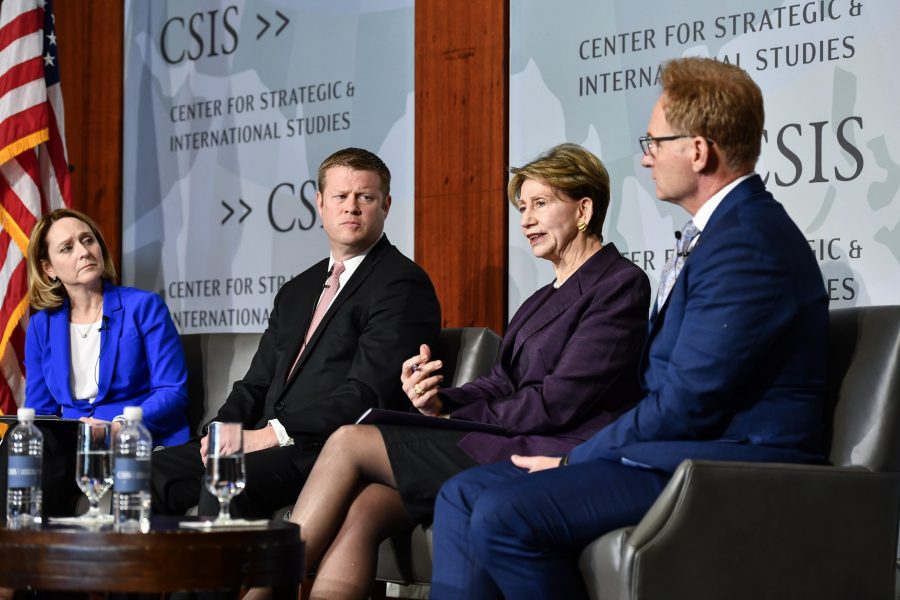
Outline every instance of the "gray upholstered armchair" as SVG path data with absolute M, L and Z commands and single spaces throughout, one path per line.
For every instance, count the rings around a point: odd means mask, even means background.
M 441 387 L 458 387 L 488 373 L 496 362 L 501 340 L 499 336 L 488 328 L 467 327 L 465 328 L 445 328 L 440 332 L 437 347 L 433 349 L 433 356 L 443 361 L 444 365 L 442 371 L 447 377 Z
M 830 312 L 828 400 L 832 423 L 830 459 L 835 466 L 817 466 L 700 461 L 684 461 L 647 515 L 636 526 L 613 531 L 584 549 L 579 562 L 592 598 L 607 600 L 786 598 L 791 599 L 894 598 L 900 488 L 900 306 L 839 309 Z

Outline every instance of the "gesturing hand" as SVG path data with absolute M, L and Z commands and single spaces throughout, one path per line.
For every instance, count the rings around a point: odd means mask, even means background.
M 443 366 L 441 360 L 431 360 L 431 349 L 423 343 L 420 347 L 420 354 L 412 357 L 404 362 L 401 369 L 401 378 L 402 388 L 414 406 L 425 415 L 434 416 L 441 414 L 443 403 L 438 394 L 439 384 L 444 379 L 443 375 L 434 373 Z

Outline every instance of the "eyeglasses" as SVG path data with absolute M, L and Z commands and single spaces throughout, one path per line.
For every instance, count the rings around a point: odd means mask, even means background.
M 676 135 L 656 137 L 652 136 L 643 136 L 639 137 L 639 141 L 642 151 L 645 156 L 653 156 L 655 147 L 661 142 L 666 141 L 670 141 L 685 138 L 694 137 L 690 135 L 683 134 L 681 135 Z

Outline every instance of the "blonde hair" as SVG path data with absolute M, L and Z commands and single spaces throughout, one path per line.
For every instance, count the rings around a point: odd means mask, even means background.
M 764 121 L 764 106 L 761 90 L 745 71 L 739 67 L 707 58 L 692 57 L 671 60 L 664 67 L 660 78 L 665 98 L 663 108 L 667 121 L 676 131 L 694 136 L 702 136 L 712 140 L 721 150 L 729 167 L 737 171 L 748 171 L 753 169 L 760 155 Z
M 328 170 L 335 167 L 345 167 L 357 171 L 372 171 L 378 175 L 382 183 L 382 188 L 385 198 L 390 194 L 391 173 L 386 165 L 376 154 L 364 149 L 349 147 L 337 151 L 325 159 L 321 164 L 318 171 L 318 187 L 320 192 L 324 192 L 326 181 L 326 175 Z
M 520 194 L 522 185 L 529 179 L 543 182 L 558 192 L 562 192 L 569 197 L 576 200 L 587 197 L 593 201 L 593 214 L 587 225 L 586 232 L 595 236 L 602 241 L 602 230 L 610 200 L 610 184 L 608 172 L 599 158 L 581 146 L 573 143 L 564 143 L 551 148 L 529 163 L 521 167 L 513 167 L 509 169 L 513 176 L 508 185 L 508 197 L 511 204 L 516 207 Z
M 30 304 L 36 310 L 59 308 L 68 294 L 60 280 L 51 281 L 44 271 L 43 261 L 49 262 L 48 233 L 53 223 L 65 218 L 74 218 L 87 224 L 101 249 L 103 261 L 103 280 L 115 281 L 117 274 L 106 243 L 97 224 L 88 216 L 74 209 L 64 208 L 45 214 L 32 229 L 28 245 L 27 260 Z

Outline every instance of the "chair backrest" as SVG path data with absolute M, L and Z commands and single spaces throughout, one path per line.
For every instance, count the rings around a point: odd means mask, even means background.
M 490 372 L 497 358 L 501 341 L 500 337 L 488 328 L 467 327 L 465 328 L 447 328 L 441 330 L 436 348 L 432 352 L 434 358 L 442 360 L 444 364 L 442 372 L 446 375 L 442 387 L 458 387 Z M 453 374 L 449 378 L 446 374 Z
M 900 306 L 880 306 L 837 309 L 830 311 L 828 362 L 827 405 L 833 412 L 830 455 L 832 463 L 839 466 L 859 465 L 874 471 L 900 471 Z
M 230 392 L 234 381 L 241 379 L 246 374 L 258 346 L 262 333 L 217 333 L 213 334 L 189 334 L 180 336 L 185 353 L 188 373 L 188 392 L 189 396 L 188 421 L 192 432 L 199 433 L 200 427 L 215 416 Z

